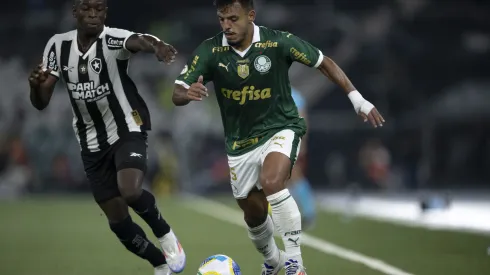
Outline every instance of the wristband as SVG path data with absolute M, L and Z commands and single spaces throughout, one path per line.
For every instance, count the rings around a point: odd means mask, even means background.
M 357 90 L 355 90 L 348 93 L 348 96 L 357 114 L 362 113 L 366 115 L 368 115 L 370 112 L 374 107 L 375 106 L 365 99 L 363 97 Z
M 361 107 L 365 100 L 360 93 L 356 90 L 349 92 L 347 95 L 351 102 L 357 114 L 358 113 L 359 113 Z

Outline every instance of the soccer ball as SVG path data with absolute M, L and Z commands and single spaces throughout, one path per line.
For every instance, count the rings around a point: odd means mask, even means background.
M 241 275 L 240 267 L 238 265 L 234 260 L 227 256 L 222 254 L 218 254 L 209 257 L 201 263 L 200 267 L 199 267 L 197 275 Z

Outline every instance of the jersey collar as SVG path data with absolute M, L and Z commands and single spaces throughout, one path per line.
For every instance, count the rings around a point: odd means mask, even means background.
M 243 57 L 248 51 L 251 47 L 253 43 L 259 42 L 261 40 L 260 31 L 260 27 L 252 23 L 254 27 L 254 30 L 252 42 L 250 46 L 245 50 L 242 52 L 239 51 L 232 47 L 231 48 L 241 56 Z M 230 46 L 227 41 L 227 40 L 224 34 L 223 33 L 222 41 L 222 45 L 225 46 Z
M 77 37 L 78 33 L 77 30 L 75 30 L 73 39 L 74 41 L 74 45 L 75 49 L 79 56 L 81 56 L 85 59 L 93 50 L 94 52 L 97 42 L 94 42 L 86 53 L 84 54 L 79 50 L 77 41 Z M 99 38 L 105 37 L 104 36 L 108 28 L 108 27 L 104 25 L 103 28 L 102 32 L 100 33 Z

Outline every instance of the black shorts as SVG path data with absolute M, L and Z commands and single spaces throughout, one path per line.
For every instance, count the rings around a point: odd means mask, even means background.
M 146 174 L 147 162 L 147 133 L 131 132 L 117 141 L 105 150 L 93 152 L 82 153 L 82 159 L 86 175 L 90 184 L 93 195 L 96 202 L 100 203 L 111 199 L 120 196 L 117 180 L 117 171 L 127 168 L 133 168 L 141 170 Z

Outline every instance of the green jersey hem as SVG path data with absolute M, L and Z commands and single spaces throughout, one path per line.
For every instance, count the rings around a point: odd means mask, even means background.
M 234 156 L 232 157 L 243 155 L 254 150 L 255 149 L 263 145 L 267 141 L 280 131 L 287 130 L 291 130 L 300 138 L 304 136 L 305 132 L 301 127 L 296 127 L 292 125 L 290 127 L 289 125 L 285 127 L 271 129 L 256 137 L 254 138 L 258 138 L 258 142 L 254 144 L 243 148 L 238 150 L 230 150 L 230 146 L 226 145 L 226 152 L 228 156 Z M 253 138 L 252 138 L 248 140 L 255 139 Z

